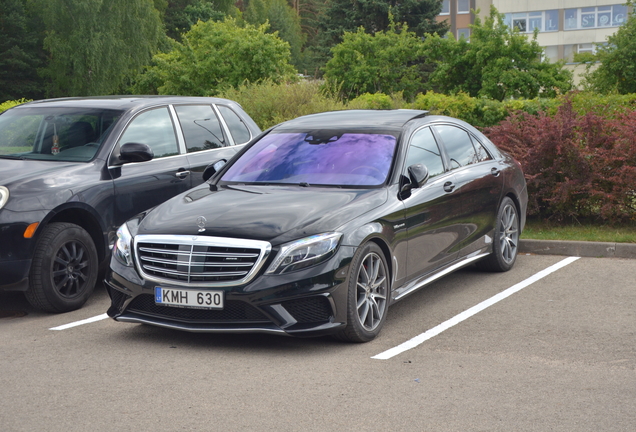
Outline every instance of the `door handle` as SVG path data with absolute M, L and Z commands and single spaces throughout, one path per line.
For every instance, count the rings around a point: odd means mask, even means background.
M 452 192 L 455 187 L 455 184 L 449 181 L 445 183 L 443 187 L 446 192 Z
M 491 170 L 491 174 L 496 177 L 499 176 L 500 172 L 500 170 L 498 168 L 494 167 Z
M 189 175 L 190 173 L 190 171 L 186 170 L 181 170 L 177 172 L 176 171 L 175 176 L 181 179 L 183 179 Z

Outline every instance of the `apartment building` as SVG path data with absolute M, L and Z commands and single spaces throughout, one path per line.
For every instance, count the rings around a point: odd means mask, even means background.
M 471 10 L 478 10 L 481 17 L 488 16 L 491 4 L 495 6 L 500 13 L 505 14 L 505 23 L 530 35 L 538 28 L 537 42 L 544 48 L 545 55 L 550 61 L 565 60 L 577 77 L 577 67 L 573 62 L 575 53 L 594 52 L 597 44 L 606 42 L 608 36 L 612 35 L 621 24 L 625 22 L 631 9 L 621 0 L 442 0 L 443 8 L 437 20 L 449 20 L 450 30 L 457 38 L 470 36 L 470 24 L 474 23 L 474 16 Z

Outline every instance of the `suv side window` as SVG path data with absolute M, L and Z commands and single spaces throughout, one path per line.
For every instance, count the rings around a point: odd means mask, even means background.
M 444 167 L 440 151 L 430 128 L 426 127 L 417 131 L 412 137 L 407 156 L 405 170 L 411 165 L 420 163 L 426 166 L 429 172 L 429 176 L 432 177 L 442 174 L 444 171 Z
M 455 169 L 478 162 L 479 160 L 468 133 L 462 129 L 454 126 L 446 125 L 435 125 L 435 130 L 440 136 L 443 142 L 451 164 L 451 169 Z
M 227 144 L 219 121 L 211 105 L 182 105 L 175 107 L 184 136 L 188 153 L 223 147 Z
M 249 141 L 251 137 L 250 131 L 240 118 L 231 108 L 221 105 L 217 106 L 223 117 L 229 129 L 236 144 L 243 144 Z
M 175 132 L 172 120 L 167 107 L 164 107 L 143 112 L 133 119 L 119 140 L 120 145 L 132 142 L 146 144 L 154 151 L 154 159 L 179 154 Z

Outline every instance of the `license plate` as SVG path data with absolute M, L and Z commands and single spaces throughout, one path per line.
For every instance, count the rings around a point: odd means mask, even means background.
M 159 287 L 155 287 L 155 303 L 158 305 L 173 306 L 189 308 L 214 309 L 223 309 L 224 305 L 223 291 L 196 290 Z

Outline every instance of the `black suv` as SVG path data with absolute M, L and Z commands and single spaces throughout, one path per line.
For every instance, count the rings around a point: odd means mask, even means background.
M 63 312 L 81 308 L 93 291 L 100 267 L 107 262 L 120 225 L 133 216 L 201 183 L 205 166 L 219 159 L 229 159 L 246 143 L 260 133 L 260 129 L 238 104 L 230 100 L 215 98 L 126 96 L 58 99 L 32 102 L 9 109 L 0 115 L 0 290 L 23 291 L 33 307 L 52 312 Z

